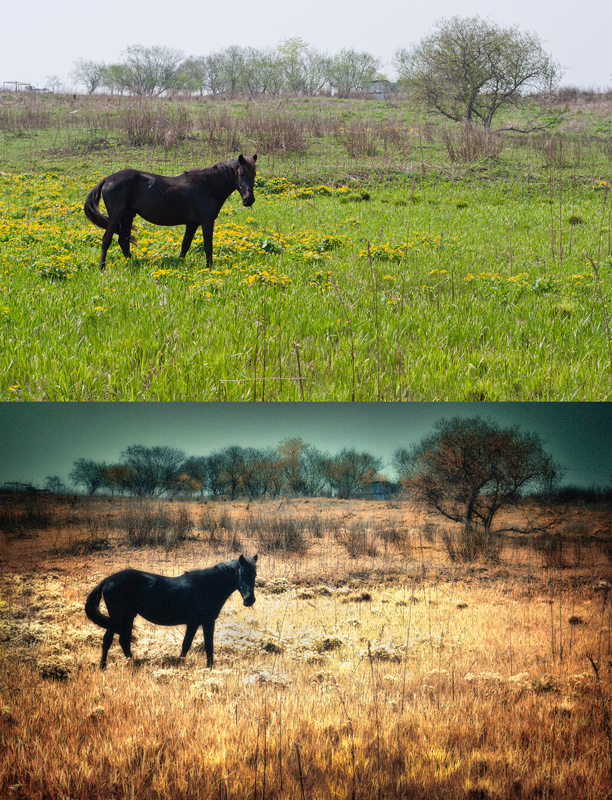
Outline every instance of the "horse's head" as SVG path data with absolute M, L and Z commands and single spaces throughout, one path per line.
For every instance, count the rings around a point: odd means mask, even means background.
M 238 562 L 238 589 L 243 599 L 244 605 L 248 607 L 252 606 L 255 602 L 254 587 L 255 587 L 257 554 L 253 558 L 240 555 Z
M 238 159 L 238 171 L 237 175 L 238 181 L 238 190 L 242 198 L 244 206 L 250 206 L 255 202 L 254 191 L 254 182 L 256 175 L 256 166 L 257 154 L 252 157 L 245 157 L 241 154 Z

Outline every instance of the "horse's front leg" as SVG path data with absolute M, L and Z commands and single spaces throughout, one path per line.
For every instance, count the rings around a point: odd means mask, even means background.
M 213 664 L 213 652 L 214 630 L 215 622 L 214 620 L 210 623 L 206 622 L 203 626 L 205 648 L 207 659 L 207 668 L 212 668 Z
M 181 651 L 180 658 L 185 658 L 191 646 L 194 637 L 196 633 L 198 628 L 198 624 L 189 623 L 187 626 L 183 642 Z
M 198 224 L 196 223 L 187 223 L 184 236 L 182 242 L 180 254 L 180 258 L 184 258 L 186 255 L 190 247 L 195 234 L 197 230 Z
M 204 247 L 206 258 L 206 265 L 209 269 L 212 267 L 213 257 L 213 239 L 214 219 L 203 223 L 202 224 Z

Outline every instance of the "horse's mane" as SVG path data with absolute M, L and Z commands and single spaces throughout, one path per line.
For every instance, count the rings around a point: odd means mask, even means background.
M 232 160 L 218 162 L 213 165 L 201 168 L 196 167 L 185 171 L 187 174 L 200 173 L 211 175 L 216 172 L 229 173 L 234 173 L 238 162 L 237 158 Z
M 236 571 L 238 560 L 234 559 L 229 561 L 221 562 L 215 565 L 209 567 L 197 569 L 189 570 L 184 573 L 186 575 L 194 574 L 199 575 L 206 573 L 208 575 L 216 574 L 225 572 Z

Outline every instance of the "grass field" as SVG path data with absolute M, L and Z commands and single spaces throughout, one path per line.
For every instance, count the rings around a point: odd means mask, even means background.
M 331 798 L 553 798 L 594 800 L 609 796 L 612 784 L 612 733 L 610 725 L 610 664 L 612 633 L 609 509 L 606 505 L 565 509 L 557 533 L 537 546 L 518 538 L 506 540 L 498 563 L 449 563 L 438 526 L 402 501 L 291 500 L 256 503 L 156 503 L 146 507 L 131 499 L 5 502 L 3 506 L 1 639 L 0 793 L 3 797 L 54 800 L 58 798 Z M 232 557 L 239 552 L 259 552 L 256 604 L 245 610 L 237 595 L 230 598 L 217 623 L 215 669 L 206 671 L 201 636 L 183 664 L 178 662 L 182 630 L 152 626 L 138 618 L 135 665 L 126 664 L 116 642 L 104 674 L 98 670 L 102 632 L 84 617 L 83 601 L 99 579 L 128 565 L 170 574 Z M 182 544 L 168 539 L 165 547 L 130 546 L 127 520 L 135 513 L 162 513 L 171 521 L 182 511 L 195 523 Z M 272 540 L 267 532 L 281 521 L 290 538 Z M 287 521 L 305 523 L 301 539 Z
M 261 102 L 136 101 L 118 97 L 0 96 L 0 326 L 1 400 L 603 400 L 611 397 L 612 360 L 608 322 L 612 229 L 609 191 L 612 179 L 608 103 L 582 101 L 569 108 L 556 129 L 524 135 L 513 132 L 485 135 L 425 119 L 398 101 L 315 98 Z M 177 258 L 183 229 L 161 229 L 139 222 L 133 260 L 126 263 L 115 243 L 104 274 L 97 269 L 101 234 L 82 215 L 83 198 L 100 177 L 127 165 L 172 174 L 241 153 L 259 152 L 255 206 L 244 210 L 236 194 L 225 206 L 216 224 L 214 270 L 205 270 L 202 245 L 193 248 L 184 264 Z M 532 107 L 505 121 L 510 128 L 525 125 Z

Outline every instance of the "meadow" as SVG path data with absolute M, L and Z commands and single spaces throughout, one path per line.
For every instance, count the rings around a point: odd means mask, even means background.
M 6 94 L 0 97 L 0 400 L 602 400 L 611 398 L 612 350 L 609 321 L 612 226 L 609 102 L 600 96 L 546 108 L 544 99 L 511 113 L 498 133 L 471 131 L 420 115 L 397 96 L 389 100 L 332 98 L 139 100 L 122 97 L 86 97 Z M 225 204 L 215 229 L 213 270 L 205 270 L 202 244 L 193 247 L 184 263 L 177 258 L 183 230 L 137 223 L 134 259 L 126 261 L 114 243 L 105 273 L 97 270 L 101 232 L 86 220 L 81 209 L 86 194 L 101 177 L 126 166 L 171 174 L 238 155 L 259 153 L 255 206 L 244 210 L 236 194 Z M 549 128 L 522 134 L 534 114 L 545 115 Z
M 443 527 L 403 500 L 384 501 L 317 499 L 250 502 L 149 502 L 123 498 L 14 498 L 3 503 L 0 681 L 0 795 L 18 799 L 165 797 L 248 798 L 497 798 L 604 798 L 612 791 L 612 747 L 610 677 L 612 626 L 608 503 L 562 508 L 557 528 L 545 539 L 508 537 L 496 562 L 453 563 L 443 545 Z M 126 662 L 115 642 L 105 673 L 98 670 L 102 632 L 86 619 L 82 605 L 99 579 L 128 565 L 170 574 L 224 560 L 240 552 L 259 553 L 255 606 L 246 610 L 236 594 L 228 601 L 217 622 L 215 669 L 207 670 L 200 633 L 184 664 L 177 659 L 183 631 L 137 621 L 134 665 Z M 164 535 L 156 546 L 133 539 L 134 519 L 165 518 Z

